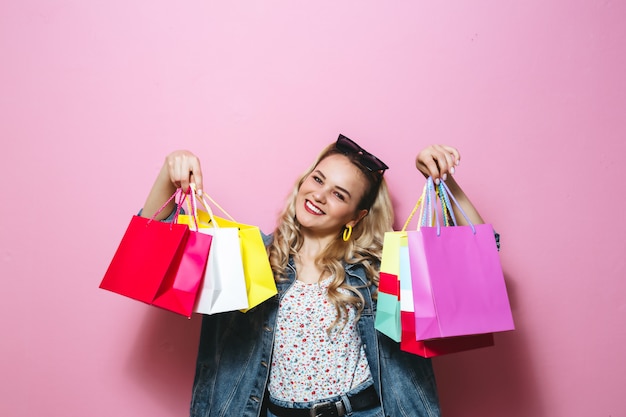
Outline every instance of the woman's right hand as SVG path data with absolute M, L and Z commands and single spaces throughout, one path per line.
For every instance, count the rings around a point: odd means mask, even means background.
M 199 158 L 191 152 L 186 150 L 178 150 L 167 155 L 162 170 L 166 170 L 170 181 L 175 188 L 181 188 L 188 192 L 191 183 L 195 183 L 195 187 L 200 193 L 203 188 L 202 179 L 202 173 Z
M 191 152 L 186 150 L 177 150 L 167 155 L 161 169 L 147 198 L 141 213 L 142 216 L 150 218 L 154 216 L 158 221 L 168 217 L 174 209 L 175 204 L 172 200 L 156 217 L 155 214 L 179 187 L 188 192 L 191 183 L 194 183 L 197 191 L 201 193 L 203 182 L 201 167 L 199 158 Z

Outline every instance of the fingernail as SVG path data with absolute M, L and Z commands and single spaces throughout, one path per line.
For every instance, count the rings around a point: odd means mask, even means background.
M 439 185 L 440 183 L 439 177 L 438 179 L 437 177 L 434 181 L 436 185 Z
M 454 174 L 455 173 L 455 169 L 456 168 L 452 167 L 450 169 L 450 174 Z
M 199 189 L 197 192 L 198 195 L 201 196 L 202 196 L 203 192 L 202 189 Z
M 460 162 L 460 160 L 456 160 L 455 164 L 458 166 Z
M 443 181 L 446 181 L 447 179 L 447 173 L 444 173 L 442 177 Z

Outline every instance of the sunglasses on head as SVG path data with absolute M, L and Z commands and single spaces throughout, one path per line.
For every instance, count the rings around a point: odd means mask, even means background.
M 376 172 L 390 169 L 387 165 L 374 155 L 368 152 L 355 142 L 344 135 L 340 134 L 336 143 L 336 148 L 345 154 L 352 154 L 357 155 L 360 163 L 370 171 Z

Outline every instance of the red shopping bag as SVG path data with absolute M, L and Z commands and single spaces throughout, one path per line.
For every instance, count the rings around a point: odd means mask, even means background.
M 211 236 L 190 231 L 187 225 L 162 222 L 138 216 L 133 216 L 99 287 L 148 304 L 153 305 L 190 317 L 192 313 L 195 300 L 206 265 L 211 242 Z M 184 196 L 180 189 L 166 202 L 159 212 L 176 196 Z
M 415 323 L 415 340 L 423 340 L 506 331 L 515 329 L 492 226 L 487 224 L 472 224 L 443 181 L 439 192 L 444 202 L 451 198 L 471 225 L 463 226 L 441 227 L 437 213 L 432 178 L 429 178 L 425 212 L 420 217 L 422 228 L 408 233 L 408 242 Z M 452 209 L 447 214 L 453 215 Z M 431 227 L 433 220 L 436 226 Z

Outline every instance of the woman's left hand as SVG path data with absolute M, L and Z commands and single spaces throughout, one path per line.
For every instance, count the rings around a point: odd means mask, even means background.
M 431 176 L 437 185 L 441 179 L 446 181 L 448 174 L 453 174 L 460 161 L 460 154 L 456 148 L 445 145 L 430 145 L 419 152 L 416 158 L 416 168 L 426 177 Z

